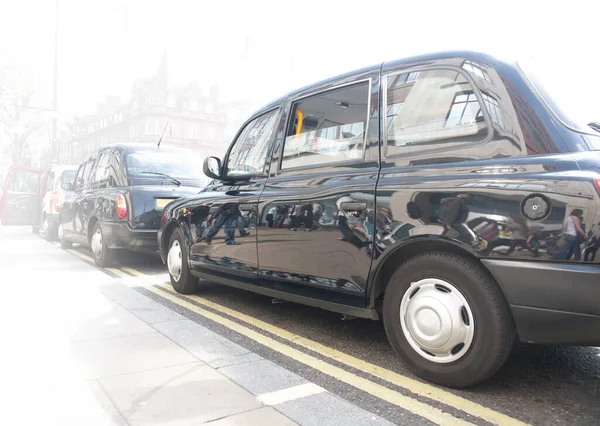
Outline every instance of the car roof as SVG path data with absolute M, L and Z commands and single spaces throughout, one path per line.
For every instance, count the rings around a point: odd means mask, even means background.
M 306 90 L 316 86 L 324 86 L 331 82 L 376 70 L 404 65 L 408 65 L 425 62 L 434 63 L 432 62 L 453 58 L 463 58 L 467 60 L 474 60 L 488 64 L 495 68 L 514 67 L 514 59 L 510 58 L 504 58 L 476 51 L 464 50 L 451 50 L 428 53 L 420 55 L 385 61 L 378 64 L 358 69 L 331 77 L 305 86 L 294 90 L 272 101 L 260 108 L 252 115 L 250 119 L 262 114 L 276 107 L 289 97 L 293 97 Z

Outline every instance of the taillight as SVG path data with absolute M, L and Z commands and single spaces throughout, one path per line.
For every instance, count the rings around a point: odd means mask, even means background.
M 162 218 L 161 221 L 163 225 L 166 223 L 167 219 L 167 214 L 166 210 L 167 209 L 163 210 Z
M 54 207 L 54 209 L 56 213 L 60 213 L 62 205 L 61 207 L 61 204 L 58 202 L 57 202 Z
M 125 199 L 123 195 L 122 194 L 118 194 L 116 198 L 116 208 L 117 214 L 120 219 L 125 219 L 127 215 L 127 204 Z

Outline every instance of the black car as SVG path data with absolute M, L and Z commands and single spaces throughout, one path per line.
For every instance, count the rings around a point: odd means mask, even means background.
M 596 256 L 600 219 L 600 132 L 569 120 L 521 67 L 478 52 L 449 52 L 388 62 L 341 76 L 295 91 L 261 109 L 243 125 L 222 161 L 213 157 L 205 160 L 205 174 L 216 180 L 199 195 L 170 203 L 165 210 L 158 237 L 162 260 L 167 264 L 174 289 L 182 294 L 197 291 L 200 278 L 361 318 L 382 319 L 392 347 L 417 376 L 450 387 L 466 387 L 485 381 L 503 365 L 515 341 L 600 346 L 600 256 Z
M 166 204 L 180 197 L 197 194 L 209 181 L 201 172 L 200 158 L 191 151 L 162 145 L 159 149 L 156 145 L 142 144 L 116 144 L 103 147 L 89 156 L 79 167 L 74 182 L 65 185 L 64 190 L 73 191 L 72 197 L 64 203 L 60 212 L 58 234 L 62 248 L 70 248 L 74 242 L 91 246 L 97 266 L 105 267 L 112 262 L 118 249 L 125 249 L 137 251 L 157 251 L 157 237 L 162 211 Z

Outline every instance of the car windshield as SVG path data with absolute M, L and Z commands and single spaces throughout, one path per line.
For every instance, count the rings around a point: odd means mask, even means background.
M 75 178 L 76 172 L 76 170 L 67 170 L 67 171 L 62 172 L 60 181 L 61 185 L 67 184 L 69 183 L 73 183 Z
M 600 121 L 600 109 L 597 100 L 600 96 L 600 89 L 594 83 L 597 78 L 596 70 L 583 67 L 577 68 L 575 74 L 572 62 L 552 57 L 534 58 L 521 59 L 516 63 L 519 68 L 552 111 L 566 126 L 578 131 L 598 135 L 599 133 L 588 124 Z
M 202 171 L 202 160 L 197 154 L 187 151 L 183 152 L 160 150 L 143 150 L 127 153 L 125 161 L 128 175 L 132 177 L 148 177 L 155 173 L 158 177 L 161 174 L 178 179 L 182 179 L 207 180 Z

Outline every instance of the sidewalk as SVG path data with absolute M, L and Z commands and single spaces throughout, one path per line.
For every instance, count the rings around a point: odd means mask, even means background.
M 238 425 L 335 425 L 390 424 L 384 420 L 349 403 L 266 359 L 257 355 L 146 297 L 117 279 L 113 279 L 72 255 L 24 231 L 4 227 L 0 240 L 0 278 L 4 294 L 0 301 L 2 337 L 11 349 L 0 356 L 4 381 L 0 393 L 3 409 L 0 419 L 2 424 L 89 425 Z

